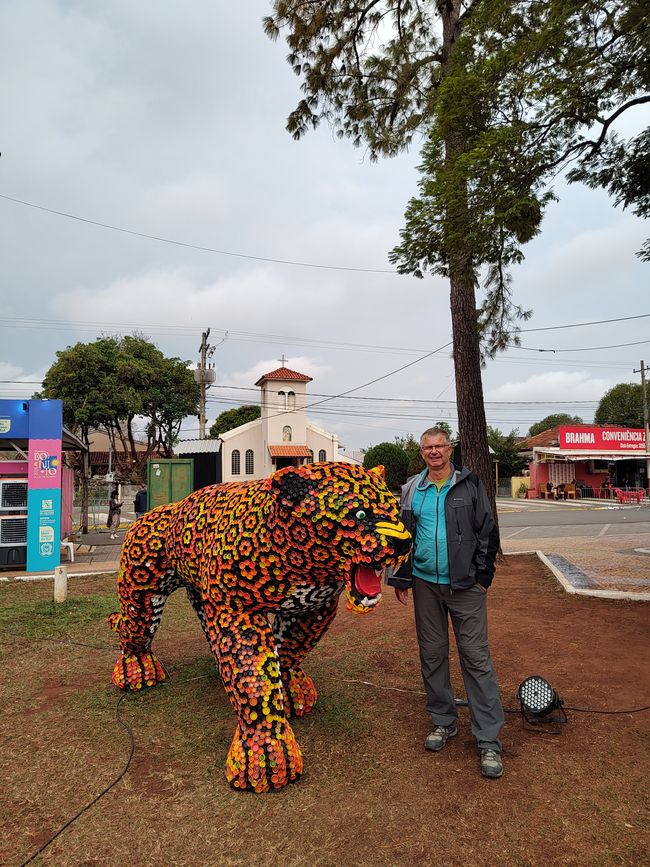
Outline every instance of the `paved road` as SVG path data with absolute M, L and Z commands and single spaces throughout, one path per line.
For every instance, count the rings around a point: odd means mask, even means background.
M 598 538 L 622 535 L 650 534 L 650 508 L 646 505 L 619 506 L 615 504 L 590 508 L 554 503 L 544 506 L 527 505 L 522 506 L 499 503 L 499 524 L 503 541 L 512 538 L 550 538 L 589 537 Z

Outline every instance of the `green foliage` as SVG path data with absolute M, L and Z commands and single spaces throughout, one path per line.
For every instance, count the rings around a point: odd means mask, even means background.
M 261 412 L 260 406 L 250 405 L 244 405 L 239 407 L 230 409 L 221 413 L 210 428 L 209 433 L 209 438 L 216 438 L 225 432 L 233 429 L 256 419 L 260 418 Z
M 57 359 L 47 372 L 43 382 L 42 398 L 58 398 L 63 401 L 64 423 L 79 430 L 86 443 L 90 428 L 104 428 L 110 437 L 114 450 L 129 454 L 131 462 L 136 465 L 142 453 L 136 451 L 133 426 L 136 417 L 145 418 L 149 448 L 160 447 L 166 454 L 170 454 L 183 418 L 198 411 L 199 390 L 187 362 L 167 357 L 152 343 L 141 335 L 124 336 L 103 336 L 91 343 L 78 343 L 57 353 Z
M 531 437 L 557 426 L 562 425 L 567 426 L 584 424 L 582 418 L 564 413 L 555 413 L 547 416 L 538 422 L 530 426 L 527 436 Z
M 650 101 L 650 17 L 647 0 L 529 0 L 450 3 L 380 0 L 362 5 L 354 0 L 332 0 L 326 4 L 305 3 L 301 0 L 273 0 L 273 13 L 263 21 L 267 34 L 274 39 L 284 32 L 289 48 L 288 61 L 302 81 L 303 97 L 288 119 L 287 128 L 298 139 L 325 119 L 339 136 L 368 147 L 371 157 L 394 155 L 425 133 L 420 195 L 409 203 L 401 241 L 390 256 L 402 273 L 450 275 L 451 257 L 462 250 L 467 278 L 476 281 L 481 268 L 485 297 L 479 308 L 479 327 L 488 355 L 518 342 L 516 322 L 531 315 L 512 301 L 508 267 L 522 260 L 521 246 L 538 234 L 545 207 L 554 196 L 548 186 L 564 165 L 580 160 L 569 178 L 607 187 L 622 206 L 634 206 L 641 216 L 650 209 L 648 132 L 631 142 L 609 139 L 613 122 L 632 107 Z
M 594 419 L 595 423 L 601 425 L 614 425 L 641 429 L 644 425 L 643 414 L 643 392 L 640 384 L 631 384 L 623 383 L 615 386 L 604 395 L 597 408 Z
M 421 456 L 419 443 L 411 433 L 404 437 L 395 437 L 395 443 L 406 452 L 408 457 L 407 474 L 407 478 L 420 472 L 424 469 L 425 465 L 424 461 Z
M 519 433 L 517 429 L 513 429 L 508 435 L 504 435 L 497 429 L 488 426 L 488 442 L 494 453 L 494 457 L 499 463 L 499 478 L 506 478 L 518 475 L 525 466 L 527 462 L 518 454 L 519 448 Z
M 385 442 L 369 448 L 364 455 L 363 467 L 367 469 L 382 465 L 386 475 L 386 483 L 390 490 L 397 491 L 406 480 L 409 466 L 409 457 L 406 451 L 395 443 Z

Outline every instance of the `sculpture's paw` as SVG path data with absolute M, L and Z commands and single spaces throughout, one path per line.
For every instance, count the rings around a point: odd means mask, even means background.
M 300 777 L 303 766 L 302 753 L 290 726 L 287 722 L 283 728 L 283 733 L 279 735 L 274 731 L 262 728 L 244 738 L 239 728 L 236 729 L 226 762 L 226 777 L 233 788 L 260 793 L 282 788 Z M 280 728 L 276 722 L 274 729 Z
M 165 680 L 166 675 L 163 667 L 154 654 L 150 652 L 126 654 L 122 651 L 113 670 L 112 681 L 118 688 L 125 690 L 138 690 L 144 687 L 151 687 Z
M 301 669 L 293 669 L 283 675 L 283 686 L 285 707 L 287 715 L 297 717 L 304 716 L 312 710 L 317 700 L 317 692 L 313 680 Z

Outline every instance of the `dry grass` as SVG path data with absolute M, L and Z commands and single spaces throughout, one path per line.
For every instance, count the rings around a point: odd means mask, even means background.
M 45 865 L 423 865 L 639 865 L 648 862 L 647 780 L 649 767 L 648 714 L 605 716 L 573 714 L 560 738 L 529 732 L 510 714 L 504 732 L 506 774 L 499 782 L 480 779 L 466 711 L 461 711 L 461 733 L 440 756 L 423 752 L 421 742 L 426 730 L 411 614 L 389 598 L 377 613 L 362 619 L 342 612 L 306 665 L 320 689 L 316 712 L 294 725 L 305 756 L 305 775 L 299 783 L 267 796 L 236 793 L 226 785 L 222 767 L 235 724 L 196 619 L 181 593 L 170 599 L 156 643 L 158 654 L 172 670 L 172 683 L 123 700 L 119 711 L 135 735 L 136 753 L 123 780 L 65 831 L 36 861 Z M 0 587 L 0 648 L 3 666 L 0 813 L 3 828 L 0 863 L 20 864 L 121 772 L 129 752 L 129 737 L 116 720 L 117 691 L 109 685 L 116 641 L 103 622 L 113 600 L 112 579 L 71 580 L 72 606 L 55 612 L 48 606 L 51 588 L 44 584 L 11 584 Z M 518 682 L 531 672 L 545 674 L 570 705 L 625 708 L 647 703 L 647 606 L 571 598 L 558 593 L 534 558 L 516 557 L 502 564 L 491 598 L 491 642 L 506 705 L 510 705 Z M 412 692 L 385 690 L 378 686 L 397 686 Z M 372 688 L 350 680 L 367 680 L 378 685 Z

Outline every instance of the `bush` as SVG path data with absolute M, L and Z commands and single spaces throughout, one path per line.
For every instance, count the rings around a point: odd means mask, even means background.
M 405 450 L 394 443 L 386 442 L 372 447 L 365 453 L 363 465 L 366 470 L 381 465 L 385 468 L 386 484 L 392 491 L 397 491 L 406 480 L 408 474 L 409 456 Z

